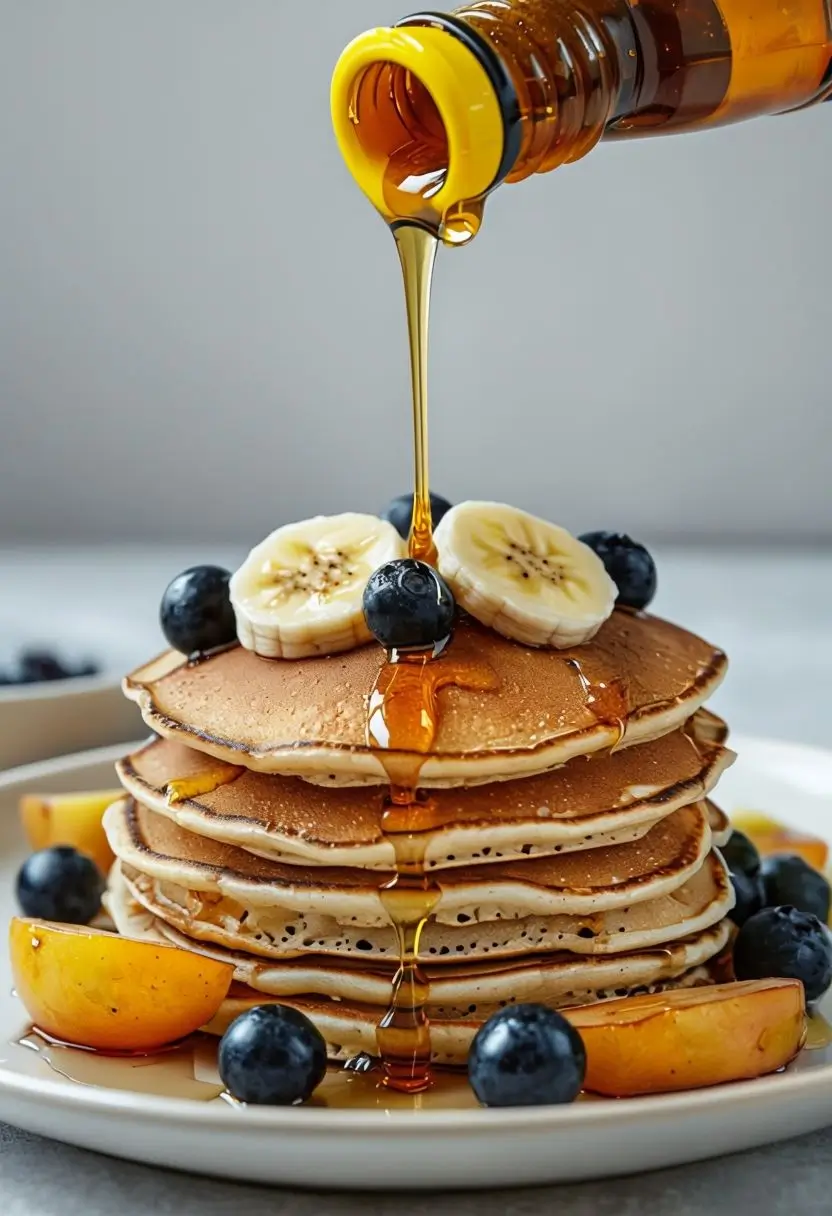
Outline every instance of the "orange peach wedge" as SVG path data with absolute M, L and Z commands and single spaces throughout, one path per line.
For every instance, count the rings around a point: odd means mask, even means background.
M 10 953 L 15 990 L 36 1027 L 53 1037 L 72 1044 L 112 1052 L 149 1052 L 181 1039 L 213 1019 L 225 998 L 233 978 L 233 966 L 170 945 L 134 940 L 87 928 L 15 918 L 10 925 Z
M 801 982 L 793 980 L 764 980 L 689 989 L 604 1002 L 564 1012 L 582 1036 L 587 1054 L 586 1090 L 607 1096 L 620 1097 L 691 1089 L 761 1076 L 782 1068 L 799 1052 L 806 1035 L 805 1001 Z
M 21 798 L 19 807 L 21 819 L 28 841 L 34 851 L 52 846 L 69 845 L 91 857 L 103 874 L 107 873 L 114 860 L 102 826 L 102 814 L 111 804 L 124 796 L 123 790 L 108 790 L 86 793 L 55 795 L 28 794 Z
M 810 865 L 823 873 L 827 865 L 829 850 L 824 840 L 787 827 L 779 822 L 755 812 L 739 812 L 732 816 L 732 826 L 746 834 L 752 841 L 763 856 L 786 854 L 799 854 Z

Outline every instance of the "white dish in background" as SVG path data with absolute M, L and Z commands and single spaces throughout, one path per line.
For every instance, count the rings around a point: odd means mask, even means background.
M 19 580 L 13 594 L 0 605 L 0 669 L 11 669 L 17 656 L 25 650 L 46 651 L 73 666 L 89 660 L 101 669 L 98 675 L 23 685 L 0 686 L 0 770 L 100 746 L 123 742 L 141 735 L 143 726 L 135 706 L 127 702 L 120 691 L 121 675 L 146 657 L 145 638 L 134 639 L 123 617 L 107 603 L 98 603 L 78 590 L 66 589 L 60 571 L 55 569 L 53 596 L 33 581 L 28 595 L 20 591 L 26 580 Z M 165 645 L 159 634 L 157 650 Z
M 165 586 L 179 570 L 210 560 L 233 569 L 236 555 L 210 546 L 124 546 L 0 549 L 0 667 L 4 668 L 24 649 L 46 649 L 71 662 L 94 661 L 102 671 L 98 677 L 0 689 L 0 769 L 141 737 L 144 728 L 136 708 L 121 696 L 120 677 L 165 647 L 158 623 L 159 602 Z
M 142 722 L 136 707 L 122 695 L 120 678 L 114 675 L 101 675 L 20 686 L 0 687 L 0 770 L 101 745 L 127 741 L 141 734 Z
M 400 1112 L 283 1108 L 235 1109 L 220 1100 L 201 1102 L 85 1086 L 59 1078 L 35 1053 L 18 1045 L 26 1026 L 25 1014 L 12 995 L 8 961 L 0 961 L 0 1119 L 68 1143 L 151 1164 L 269 1184 L 366 1190 L 468 1188 L 551 1183 L 633 1173 L 702 1159 L 784 1139 L 832 1123 L 832 1048 L 804 1053 L 786 1072 L 755 1081 L 667 1096 L 621 1101 L 593 1101 L 560 1108 Z M 736 740 L 741 759 L 720 788 L 720 803 L 729 811 L 745 806 L 770 813 L 806 831 L 832 837 L 832 753 L 761 740 Z M 112 785 L 114 762 L 122 750 L 115 748 L 35 766 L 0 778 L 0 921 L 13 915 L 12 879 L 25 850 L 16 815 L 17 797 L 32 786 L 48 792 Z

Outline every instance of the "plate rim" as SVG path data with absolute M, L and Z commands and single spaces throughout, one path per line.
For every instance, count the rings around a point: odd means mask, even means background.
M 374 1110 L 303 1107 L 248 1106 L 244 1118 L 261 1130 L 338 1133 L 342 1132 L 428 1135 L 439 1132 L 463 1135 L 499 1125 L 512 1132 L 532 1131 L 567 1124 L 616 1123 L 624 1111 L 630 1120 L 645 1120 L 653 1116 L 700 1115 L 715 1104 L 741 1110 L 765 1100 L 772 1093 L 790 1096 L 797 1092 L 810 1096 L 829 1087 L 832 1063 L 807 1070 L 776 1074 L 729 1084 L 626 1099 L 531 1107 L 406 1110 Z M 240 1129 L 239 1113 L 229 1105 L 66 1083 L 12 1072 L 0 1061 L 0 1092 L 31 1102 L 46 1101 L 65 1110 L 93 1110 L 98 1113 L 125 1114 L 145 1122 L 170 1119 L 193 1128 Z M 116 761 L 132 743 L 93 749 L 22 766 L 0 773 L 0 794 L 26 782 Z M 738 735 L 731 742 L 738 752 L 756 750 L 770 756 L 777 752 L 795 760 L 809 755 L 832 770 L 832 749 L 764 737 Z
M 532 1107 L 474 1108 L 423 1110 L 375 1110 L 320 1108 L 305 1106 L 246 1106 L 244 1116 L 262 1130 L 342 1133 L 346 1128 L 360 1132 L 432 1133 L 438 1131 L 466 1134 L 498 1124 L 511 1131 L 532 1131 L 562 1124 L 616 1123 L 625 1111 L 629 1121 L 667 1115 L 697 1116 L 716 1104 L 724 1111 L 727 1103 L 740 1110 L 764 1100 L 768 1091 L 790 1095 L 795 1091 L 810 1095 L 829 1088 L 832 1063 L 817 1068 L 667 1094 Z M 168 1118 L 196 1129 L 207 1126 L 230 1131 L 240 1127 L 238 1110 L 225 1103 L 210 1103 L 60 1082 L 11 1073 L 0 1062 L 0 1091 L 28 1100 L 44 1099 L 54 1109 L 94 1109 L 97 1113 L 128 1114 L 149 1123 Z

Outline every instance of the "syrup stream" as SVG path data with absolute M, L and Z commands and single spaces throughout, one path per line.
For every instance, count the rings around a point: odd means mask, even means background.
M 393 983 L 390 1007 L 377 1028 L 377 1044 L 387 1088 L 414 1095 L 428 1090 L 432 1084 L 430 1027 L 426 1011 L 430 988 L 417 962 L 423 929 L 442 895 L 439 887 L 425 872 L 425 856 L 430 803 L 419 801 L 418 782 L 423 760 L 433 743 L 436 729 L 436 683 L 427 675 L 432 653 L 392 655 L 382 669 L 368 704 L 367 743 L 381 752 L 390 787 L 382 819 L 382 830 L 393 846 L 396 873 L 380 890 L 380 897 L 398 940 L 399 964 Z M 414 459 L 414 504 L 409 541 L 409 556 L 434 564 L 437 556 L 433 539 L 429 487 L 428 436 L 428 337 L 430 294 L 438 242 L 431 230 L 417 224 L 403 224 L 392 228 L 403 273 L 411 368 Z
M 436 551 L 433 541 L 429 489 L 428 435 L 428 340 L 431 285 L 439 239 L 428 229 L 417 224 L 401 224 L 392 229 L 402 268 L 406 303 L 410 354 L 413 410 L 414 462 L 414 507 L 409 544 L 410 557 L 436 564 Z
M 398 938 L 399 965 L 393 985 L 390 1007 L 377 1028 L 377 1043 L 387 1087 L 406 1093 L 422 1093 L 431 1086 L 430 1028 L 426 1010 L 430 990 L 418 963 L 420 937 L 442 894 L 436 882 L 426 873 L 425 860 L 429 828 L 435 825 L 436 807 L 417 789 L 424 759 L 432 750 L 437 727 L 437 693 L 447 683 L 477 688 L 495 688 L 495 673 L 455 665 L 450 655 L 418 654 L 389 655 L 369 700 L 366 741 L 381 757 L 390 786 L 381 825 L 393 848 L 396 870 L 394 878 L 380 889 L 380 897 Z M 410 557 L 435 564 L 437 555 L 433 539 L 429 491 L 428 438 L 428 334 L 431 285 L 439 237 L 429 226 L 415 222 L 393 225 L 404 282 L 411 366 L 415 476 L 414 506 L 409 543 Z M 613 748 L 622 742 L 628 710 L 627 690 L 614 680 L 598 679 L 577 660 L 567 660 L 577 673 L 588 708 L 599 722 L 612 726 L 618 732 Z

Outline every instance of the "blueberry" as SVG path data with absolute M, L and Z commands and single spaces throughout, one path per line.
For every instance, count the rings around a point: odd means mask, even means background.
M 729 869 L 733 873 L 740 872 L 748 876 L 753 877 L 759 873 L 761 862 L 760 855 L 755 845 L 744 833 L 738 830 L 734 830 L 725 846 L 721 849 L 722 855 Z
M 89 857 L 68 846 L 46 848 L 31 855 L 20 869 L 16 883 L 17 899 L 24 914 L 30 917 L 73 924 L 88 924 L 99 912 L 105 883 L 102 875 Z
M 24 684 L 53 681 L 66 679 L 75 674 L 56 655 L 49 651 L 41 651 L 29 650 L 22 653 L 19 660 L 19 683 Z
M 647 549 L 624 534 L 599 531 L 582 535 L 579 539 L 595 551 L 618 589 L 617 604 L 639 610 L 645 609 L 654 599 L 657 588 L 657 574 L 654 560 Z
M 364 592 L 363 607 L 368 628 L 387 650 L 429 649 L 439 646 L 450 637 L 454 624 L 455 602 L 451 590 L 438 572 L 426 563 L 412 559 L 397 559 L 384 564 L 371 577 Z
M 236 641 L 236 623 L 229 592 L 230 573 L 222 568 L 207 565 L 190 568 L 179 575 L 170 583 L 163 596 L 160 611 L 160 623 L 166 639 L 173 648 L 187 655 L 207 652 Z
M 790 905 L 804 913 L 818 917 L 824 924 L 828 923 L 830 911 L 830 886 L 826 878 L 798 855 L 781 855 L 767 858 L 763 863 L 761 872 L 766 904 L 771 906 Z
M 414 502 L 414 494 L 397 497 L 392 500 L 385 509 L 381 517 L 390 522 L 404 539 L 408 538 L 411 527 Z M 430 498 L 432 522 L 434 529 L 453 505 L 441 496 L 431 493 Z
M 734 970 L 739 981 L 769 978 L 793 978 L 803 982 L 807 1002 L 818 1001 L 832 983 L 832 940 L 824 925 L 817 917 L 806 914 L 790 906 L 764 909 L 750 918 L 740 930 L 734 946 Z
M 731 881 L 734 889 L 736 900 L 734 909 L 728 914 L 737 926 L 742 926 L 752 916 L 759 912 L 764 905 L 764 894 L 759 875 L 750 876 L 739 870 L 734 870 L 731 874 Z
M 262 1105 L 293 1105 L 308 1100 L 325 1075 L 327 1062 L 325 1041 L 318 1030 L 306 1016 L 290 1007 L 268 1004 L 252 1008 L 235 1019 L 222 1038 L 219 1047 L 219 1070 L 222 1081 L 232 1096 L 243 1102 Z
M 497 1107 L 560 1104 L 572 1102 L 581 1090 L 586 1072 L 586 1053 L 580 1035 L 562 1015 L 546 1006 L 529 1004 L 510 1006 L 491 1016 L 479 1030 L 472 1044 L 468 1062 L 469 1080 L 476 1096 L 483 1105 Z

